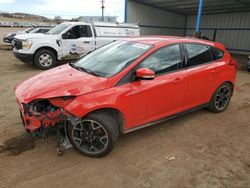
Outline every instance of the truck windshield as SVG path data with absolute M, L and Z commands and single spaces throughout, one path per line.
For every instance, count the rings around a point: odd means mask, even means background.
M 100 48 L 86 56 L 81 59 L 72 65 L 72 67 L 74 67 L 93 74 L 93 75 L 97 75 L 101 77 L 110 77 L 116 74 L 121 71 L 128 66 L 136 59 L 149 50 L 152 46 L 150 45 L 140 43 L 124 41 L 117 41 Z
M 36 28 L 29 28 L 25 30 L 24 31 L 24 32 L 29 33 L 35 29 Z
M 48 32 L 46 33 L 53 35 L 59 34 L 65 30 L 69 25 L 70 27 L 70 24 L 67 24 L 63 23 L 65 24 L 60 24 L 56 26 L 53 28 Z

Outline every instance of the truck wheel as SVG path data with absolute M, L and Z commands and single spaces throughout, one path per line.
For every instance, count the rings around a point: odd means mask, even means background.
M 104 156 L 111 152 L 114 146 L 117 141 L 119 136 L 119 132 L 118 127 L 116 122 L 109 113 L 105 112 L 97 112 L 86 116 L 86 117 L 82 118 L 80 122 L 74 125 L 70 123 L 67 125 L 68 136 L 71 143 L 78 152 L 84 155 L 95 158 Z
M 228 83 L 224 83 L 217 89 L 213 95 L 213 96 L 209 104 L 208 109 L 213 112 L 217 113 L 222 112 L 228 107 L 232 94 L 232 86 Z
M 36 67 L 40 69 L 45 70 L 49 69 L 55 66 L 56 64 L 56 55 L 51 51 L 46 49 L 42 49 L 38 51 L 37 51 L 34 57 L 34 63 Z

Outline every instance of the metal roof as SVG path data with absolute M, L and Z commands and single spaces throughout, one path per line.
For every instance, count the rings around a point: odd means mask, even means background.
M 197 14 L 197 12 L 199 4 L 199 0 L 130 0 L 132 1 L 143 4 L 169 11 L 184 15 Z M 213 13 L 235 12 L 243 12 L 250 11 L 250 0 L 204 0 L 203 3 L 203 8 L 202 13 L 206 14 Z

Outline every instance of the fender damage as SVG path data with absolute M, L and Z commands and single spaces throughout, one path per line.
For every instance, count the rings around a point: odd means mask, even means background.
M 25 128 L 28 132 L 41 131 L 39 130 L 44 129 L 52 126 L 52 127 L 60 123 L 64 123 L 62 122 L 69 119 L 74 116 L 64 110 L 64 107 L 72 101 L 74 97 L 61 97 L 63 98 L 58 98 L 44 99 L 36 100 L 32 102 L 27 104 L 21 103 L 17 100 L 17 102 L 19 105 L 21 117 Z
M 73 115 L 64 108 L 79 96 L 102 90 L 106 87 L 108 80 L 105 78 L 96 77 L 92 75 L 74 69 L 69 65 L 63 65 L 37 75 L 23 82 L 15 87 L 16 100 L 20 109 L 20 113 L 25 129 L 34 136 L 39 137 L 45 137 L 46 130 L 51 127 L 55 128 L 57 135 L 67 137 L 65 126 L 68 122 L 74 124 L 79 122 L 80 118 Z M 59 137 L 60 143 L 64 141 Z

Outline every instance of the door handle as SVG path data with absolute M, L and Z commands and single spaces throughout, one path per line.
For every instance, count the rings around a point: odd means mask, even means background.
M 173 82 L 175 83 L 179 83 L 183 80 L 180 78 L 175 78 Z
M 83 41 L 83 43 L 90 43 L 90 41 Z

